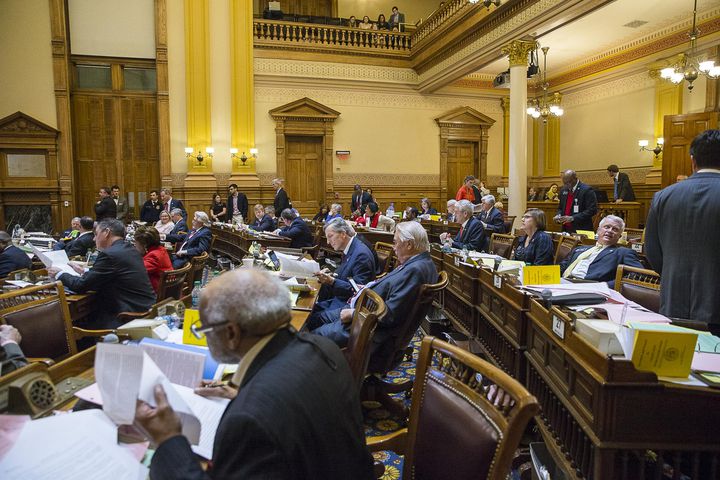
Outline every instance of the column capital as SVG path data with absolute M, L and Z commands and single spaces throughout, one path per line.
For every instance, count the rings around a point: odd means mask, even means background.
M 532 41 L 522 40 L 515 40 L 501 48 L 502 53 L 509 56 L 509 63 L 511 67 L 516 66 L 528 66 L 528 54 L 533 50 L 537 48 L 537 42 L 533 40 Z

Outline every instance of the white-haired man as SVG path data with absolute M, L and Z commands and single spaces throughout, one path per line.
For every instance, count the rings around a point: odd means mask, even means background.
M 188 234 L 184 241 L 172 258 L 173 269 L 177 269 L 182 268 L 192 258 L 200 255 L 205 252 L 209 252 L 212 239 L 212 234 L 210 228 L 210 221 L 208 215 L 204 212 L 198 211 L 194 213 L 192 224 L 192 229 Z
M 468 200 L 459 200 L 455 206 L 455 210 L 456 222 L 461 224 L 460 230 L 454 238 L 447 232 L 440 235 L 440 241 L 454 248 L 481 251 L 485 244 L 486 236 L 481 221 L 473 216 L 474 205 Z
M 633 250 L 625 247 L 618 247 L 617 244 L 625 227 L 624 220 L 611 214 L 601 219 L 597 233 L 597 242 L 595 246 L 580 246 L 575 248 L 565 260 L 561 262 L 560 267 L 564 278 L 590 280 L 601 282 L 606 281 L 612 289 L 618 265 L 622 264 L 634 267 L 644 268 Z
M 364 288 L 370 288 L 384 299 L 387 309 L 386 313 L 379 321 L 373 339 L 373 352 L 393 336 L 406 318 L 404 315 L 411 311 L 421 285 L 436 282 L 438 274 L 429 254 L 429 244 L 426 230 L 418 222 L 401 222 L 396 227 L 393 247 L 399 263 L 395 269 L 380 279 L 367 284 Z M 346 304 L 336 300 L 333 308 L 329 308 L 319 315 L 315 324 L 309 326 L 313 333 L 330 338 L 343 348 L 347 344 L 349 328 L 359 292 Z
M 198 336 L 206 335 L 211 355 L 220 361 L 239 365 L 231 383 L 238 387 L 237 393 L 226 408 L 215 435 L 213 457 L 206 473 L 195 458 L 188 441 L 181 433 L 180 419 L 169 405 L 163 387 L 155 386 L 156 407 L 140 402 L 136 411 L 136 423 L 144 430 L 157 446 L 150 468 L 150 477 L 156 480 L 221 478 L 226 479 L 269 478 L 298 479 L 327 478 L 367 479 L 373 476 L 373 459 L 366 449 L 359 400 L 351 372 L 340 350 L 328 340 L 312 335 L 296 332 L 290 327 L 291 307 L 286 286 L 277 278 L 256 269 L 243 269 L 225 273 L 204 288 L 200 300 L 200 323 L 192 329 Z M 201 388 L 196 391 L 206 396 L 212 392 L 224 397 L 227 388 Z

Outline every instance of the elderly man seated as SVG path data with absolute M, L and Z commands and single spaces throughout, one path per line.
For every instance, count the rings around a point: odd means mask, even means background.
M 455 221 L 461 224 L 461 228 L 454 238 L 447 232 L 440 235 L 440 241 L 454 248 L 481 251 L 485 242 L 486 236 L 481 221 L 473 216 L 473 203 L 467 200 L 459 200 L 455 206 Z
M 185 240 L 177 251 L 172 257 L 173 268 L 176 269 L 182 268 L 192 258 L 200 255 L 205 252 L 209 252 L 212 239 L 212 234 L 210 228 L 210 221 L 208 215 L 204 212 L 198 211 L 194 213 L 192 224 L 193 229 L 189 232 Z
M 286 208 L 281 213 L 280 219 L 285 226 L 274 232 L 281 236 L 291 238 L 290 248 L 300 248 L 313 246 L 313 236 L 304 220 L 296 214 L 293 210 Z
M 371 289 L 383 299 L 387 308 L 386 314 L 379 321 L 373 339 L 373 351 L 392 336 L 395 329 L 403 324 L 406 314 L 411 311 L 421 285 L 436 282 L 438 274 L 429 254 L 429 244 L 426 230 L 417 222 L 401 222 L 396 227 L 393 247 L 399 263 L 395 269 L 380 279 L 371 282 L 363 287 Z M 355 301 L 359 295 L 359 291 L 347 304 L 335 298 L 333 307 L 324 311 L 308 325 L 313 333 L 330 338 L 343 348 L 349 339 L 349 327 L 354 313 Z
M 609 286 L 613 289 L 617 267 L 622 264 L 634 267 L 644 268 L 633 249 L 616 246 L 625 228 L 624 220 L 611 214 L 601 219 L 597 233 L 597 242 L 595 246 L 577 246 L 560 265 L 563 278 L 589 280 L 601 282 L 608 282 Z
M 125 242 L 125 228 L 122 222 L 113 218 L 107 218 L 98 222 L 95 228 L 95 241 L 99 254 L 93 266 L 85 273 L 82 266 L 71 262 L 71 266 L 81 276 L 74 276 L 68 273 L 63 273 L 56 267 L 47 268 L 49 276 L 62 282 L 65 287 L 77 293 L 96 291 L 93 311 L 89 316 L 89 323 L 81 326 L 92 328 L 115 328 L 120 325 L 116 315 L 121 312 L 145 312 L 155 303 L 156 298 L 140 253 L 129 243 Z
M 206 472 L 194 455 L 189 442 L 181 433 L 180 419 L 169 404 L 162 386 L 155 385 L 156 407 L 142 402 L 137 407 L 135 421 L 157 446 L 150 465 L 150 477 L 154 479 L 248 479 L 252 478 L 299 479 L 341 478 L 351 480 L 373 478 L 373 461 L 365 445 L 359 398 L 351 372 L 340 350 L 327 339 L 295 331 L 290 327 L 291 307 L 286 286 L 277 278 L 256 269 L 242 269 L 225 273 L 205 287 L 200 298 L 200 323 L 192 329 L 197 336 L 206 335 L 210 354 L 217 360 L 239 366 L 231 381 L 239 390 L 228 387 L 196 389 L 197 394 L 231 398 L 215 432 L 213 455 Z
M 11 236 L 6 231 L 0 231 L 0 277 L 4 277 L 9 273 L 16 270 L 31 268 L 32 263 L 27 254 L 17 247 L 13 245 Z

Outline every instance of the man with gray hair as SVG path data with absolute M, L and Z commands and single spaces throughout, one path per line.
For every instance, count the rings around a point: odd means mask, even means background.
M 387 308 L 385 315 L 379 320 L 373 339 L 372 351 L 376 351 L 398 334 L 415 302 L 421 285 L 437 282 L 438 274 L 429 254 L 429 242 L 425 229 L 418 222 L 401 222 L 396 227 L 393 246 L 399 265 L 392 271 L 380 279 L 368 283 L 364 288 L 370 288 L 384 300 Z M 355 304 L 360 292 L 357 292 L 346 305 L 339 301 L 335 301 L 335 308 L 329 308 L 318 316 L 318 322 L 322 324 L 314 328 L 311 332 L 330 338 L 343 348 L 347 344 L 349 328 L 354 312 Z
M 312 335 L 297 332 L 290 328 L 291 308 L 286 286 L 276 277 L 255 268 L 226 272 L 203 290 L 200 301 L 200 324 L 194 326 L 193 331 L 198 336 L 206 335 L 211 355 L 220 361 L 239 365 L 230 383 L 238 388 L 237 394 L 227 406 L 215 434 L 213 455 L 210 470 L 205 473 L 195 458 L 188 441 L 181 433 L 181 421 L 169 405 L 162 386 L 155 385 L 156 408 L 140 401 L 136 411 L 135 423 L 143 429 L 157 446 L 150 468 L 150 477 L 154 479 L 253 478 L 309 479 L 324 478 L 368 479 L 373 477 L 373 461 L 365 446 L 359 399 L 349 367 L 340 350 L 328 340 Z M 206 396 L 216 392 L 221 394 L 225 388 L 201 388 L 196 391 Z
M 0 277 L 4 277 L 9 273 L 15 270 L 26 269 L 30 269 L 32 264 L 30 259 L 27 254 L 17 247 L 13 245 L 11 236 L 6 231 L 0 231 Z
M 454 238 L 447 232 L 440 235 L 440 241 L 454 248 L 481 251 L 484 247 L 486 238 L 485 231 L 480 220 L 472 216 L 474 208 L 472 202 L 465 200 L 459 200 L 455 207 L 456 222 L 461 224 L 460 230 Z
M 172 257 L 173 269 L 178 269 L 183 267 L 192 258 L 209 251 L 212 240 L 212 234 L 210 228 L 210 221 L 208 216 L 205 212 L 197 211 L 194 214 L 192 224 L 193 229 L 188 234 L 185 240 L 177 251 Z
M 560 267 L 564 278 L 573 279 L 591 280 L 601 282 L 608 282 L 609 287 L 613 289 L 617 267 L 621 264 L 639 268 L 644 268 L 633 249 L 616 246 L 625 228 L 624 222 L 619 216 L 609 215 L 601 219 L 597 233 L 595 246 L 580 246 L 573 249 L 568 258 L 561 262 Z

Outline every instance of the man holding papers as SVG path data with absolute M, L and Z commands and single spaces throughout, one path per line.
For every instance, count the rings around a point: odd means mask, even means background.
M 193 330 L 197 333 L 206 335 L 212 356 L 222 362 L 239 364 L 232 381 L 239 387 L 237 396 L 229 403 L 216 432 L 212 460 L 206 473 L 193 455 L 189 441 L 182 435 L 179 418 L 169 405 L 162 386 L 155 387 L 156 407 L 140 401 L 134 422 L 144 430 L 158 446 L 151 465 L 151 479 L 221 478 L 226 479 L 273 478 L 293 479 L 320 478 L 368 479 L 373 475 L 372 458 L 366 449 L 358 398 L 350 370 L 340 350 L 326 339 L 295 332 L 289 328 L 291 309 L 287 288 L 276 278 L 265 272 L 252 269 L 243 269 L 225 273 L 202 290 L 200 305 L 201 324 Z
M 6 231 L 0 231 L 0 278 L 5 276 L 10 272 L 21 269 L 29 269 L 32 263 L 27 254 L 12 244 L 11 237 Z

